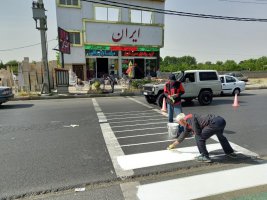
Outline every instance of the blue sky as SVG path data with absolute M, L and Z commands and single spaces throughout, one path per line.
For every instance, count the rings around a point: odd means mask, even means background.
M 234 60 L 238 62 L 245 59 L 256 58 L 267 55 L 267 22 L 242 22 L 182 17 L 165 15 L 165 46 L 161 51 L 161 56 L 176 56 L 178 57 L 186 55 L 194 56 L 198 62 L 203 62 L 208 61 L 215 62 L 219 60 L 224 61 L 228 59 Z M 35 23 L 32 17 L 31 0 L 10 0 L 6 1 L 2 0 L 0 10 L 0 61 L 6 62 L 14 59 L 20 61 L 25 57 L 30 57 L 30 60 L 41 61 L 41 49 L 40 45 L 23 49 L 11 51 L 2 51 L 2 50 L 35 44 L 40 42 L 40 35 L 39 31 L 35 29 Z M 262 18 L 267 19 L 267 1 L 263 0 L 170 0 L 166 0 L 166 9 L 187 12 L 216 15 L 240 17 Z M 57 38 L 57 28 L 55 8 L 55 0 L 44 0 L 45 7 L 47 10 L 46 14 L 48 18 L 48 28 L 47 37 L 49 41 Z M 48 42 L 49 60 L 55 59 L 55 53 L 52 49 L 57 46 L 57 40 Z

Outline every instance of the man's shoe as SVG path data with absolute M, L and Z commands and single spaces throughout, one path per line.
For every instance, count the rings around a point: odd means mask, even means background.
M 233 152 L 229 154 L 227 154 L 225 155 L 231 158 L 237 158 L 239 156 L 235 153 Z
M 175 148 L 175 145 L 171 144 L 167 147 L 167 150 L 171 150 Z
M 197 162 L 201 162 L 210 163 L 212 162 L 210 158 L 206 156 L 202 155 L 195 157 L 195 159 Z

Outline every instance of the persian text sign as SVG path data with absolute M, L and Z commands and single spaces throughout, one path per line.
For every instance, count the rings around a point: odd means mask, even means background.
M 147 45 L 154 46 L 163 46 L 163 27 L 155 26 L 130 25 L 126 24 L 110 24 L 106 23 L 86 22 L 86 43 L 91 44 L 108 44 L 112 45 L 116 44 L 121 45 L 132 45 L 139 46 L 137 45 L 143 46 Z
M 63 29 L 59 27 L 58 28 L 58 33 L 59 47 L 59 51 L 66 54 L 70 54 L 70 39 L 69 32 L 68 32 Z
M 109 56 L 118 56 L 118 52 L 117 51 L 103 50 L 85 50 L 86 57 L 87 56 L 102 56 L 100 57 Z

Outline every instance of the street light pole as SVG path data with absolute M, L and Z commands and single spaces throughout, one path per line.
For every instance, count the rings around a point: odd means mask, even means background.
M 44 68 L 44 79 L 42 88 L 41 93 L 44 94 L 49 94 L 51 91 L 50 87 L 49 72 L 48 64 L 47 51 L 47 39 L 46 35 L 47 27 L 47 16 L 45 15 L 45 11 L 46 11 L 44 7 L 43 0 L 39 0 L 37 1 L 33 1 L 32 5 L 33 17 L 36 23 L 36 29 L 40 30 L 41 39 L 42 55 L 42 60 Z

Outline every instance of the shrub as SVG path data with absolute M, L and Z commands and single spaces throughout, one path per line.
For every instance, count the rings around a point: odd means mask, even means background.
M 137 89 L 141 89 L 144 84 L 151 83 L 151 80 L 147 80 L 144 79 L 140 80 L 132 80 L 131 85 L 133 88 Z

